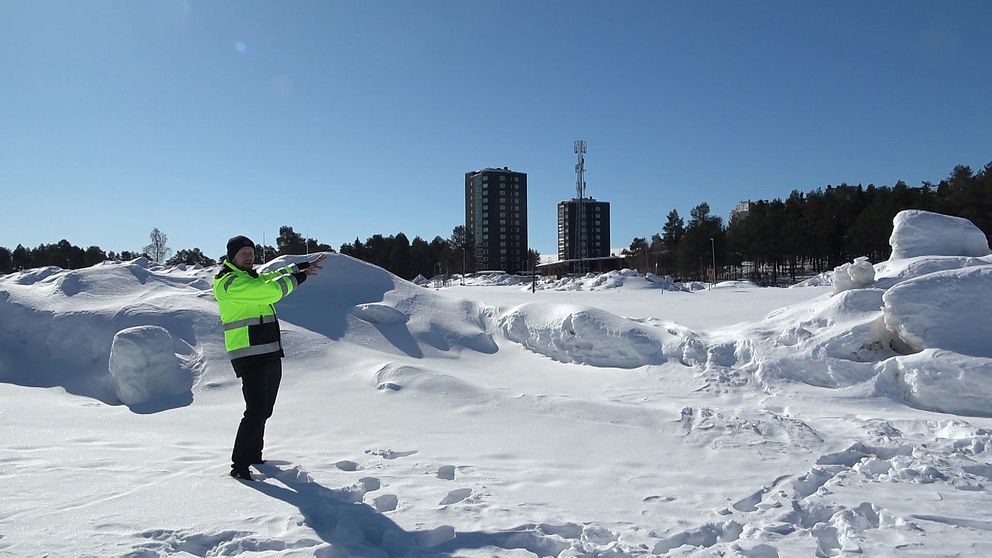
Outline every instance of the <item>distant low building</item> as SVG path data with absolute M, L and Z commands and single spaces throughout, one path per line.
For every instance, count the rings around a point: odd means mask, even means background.
M 752 201 L 750 200 L 739 202 L 730 213 L 728 222 L 732 222 L 735 219 L 742 219 L 747 217 L 753 205 Z

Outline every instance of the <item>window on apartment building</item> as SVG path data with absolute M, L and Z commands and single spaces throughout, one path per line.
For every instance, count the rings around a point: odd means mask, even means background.
M 505 182 L 506 180 L 506 176 L 504 175 L 500 175 L 500 180 L 501 182 Z

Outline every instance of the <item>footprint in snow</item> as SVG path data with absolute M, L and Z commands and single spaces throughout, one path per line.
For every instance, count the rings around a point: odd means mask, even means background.
M 440 506 L 448 505 L 463 501 L 472 495 L 472 489 L 468 488 L 464 488 L 462 489 L 457 489 L 449 492 L 439 503 Z
M 396 495 L 388 494 L 384 494 L 373 499 L 373 505 L 376 510 L 382 513 L 396 510 L 398 504 L 398 499 Z
M 445 480 L 455 480 L 455 466 L 451 465 L 443 465 L 438 468 L 437 474 L 437 478 Z
M 384 459 L 391 460 L 409 456 L 418 453 L 417 450 L 403 451 L 396 451 L 389 449 L 378 449 L 376 450 L 365 450 L 366 455 L 367 454 L 383 457 Z

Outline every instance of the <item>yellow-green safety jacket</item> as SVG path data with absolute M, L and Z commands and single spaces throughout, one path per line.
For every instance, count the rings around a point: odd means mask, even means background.
M 224 332 L 225 347 L 237 373 L 243 364 L 256 360 L 284 357 L 279 327 L 274 304 L 294 291 L 306 278 L 306 273 L 301 272 L 309 267 L 308 261 L 294 264 L 262 273 L 241 270 L 228 260 L 224 260 L 220 271 L 214 279 L 213 292 L 218 303 Z

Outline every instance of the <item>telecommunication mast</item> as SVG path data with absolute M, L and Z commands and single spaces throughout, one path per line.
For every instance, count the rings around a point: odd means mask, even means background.
M 586 229 L 584 221 L 584 212 L 583 203 L 586 188 L 584 155 L 587 145 L 585 140 L 575 140 L 574 145 L 574 151 L 577 155 L 576 172 L 576 199 L 575 242 L 572 257 L 578 260 L 575 267 L 576 272 L 581 273 L 586 272 Z

